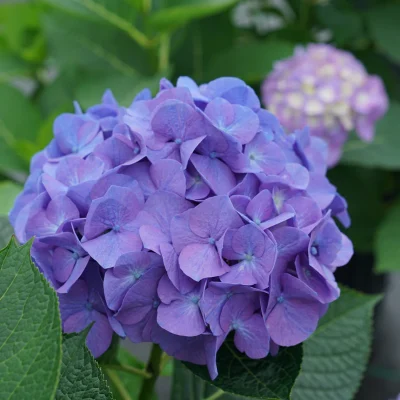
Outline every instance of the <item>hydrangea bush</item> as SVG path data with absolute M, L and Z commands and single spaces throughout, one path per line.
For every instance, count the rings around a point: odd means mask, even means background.
M 307 128 L 287 135 L 274 115 L 262 108 L 254 91 L 238 78 L 221 78 L 200 86 L 187 77 L 181 77 L 175 87 L 166 79 L 161 80 L 159 93 L 153 99 L 149 90 L 141 91 L 128 108 L 120 107 L 109 90 L 104 95 L 102 103 L 82 111 L 77 103 L 75 114 L 62 114 L 54 121 L 54 140 L 32 159 L 30 177 L 9 216 L 20 243 L 35 237 L 31 254 L 35 263 L 58 293 L 64 332 L 78 332 L 94 322 L 86 343 L 96 358 L 109 348 L 114 332 L 135 342 L 154 342 L 174 358 L 208 366 L 211 378 L 217 377 L 216 353 L 229 334 L 234 331 L 234 342 L 238 350 L 255 359 L 277 354 L 280 346 L 293 346 L 307 339 L 316 328 L 329 303 L 338 298 L 340 292 L 334 277 L 335 270 L 349 261 L 353 251 L 351 242 L 337 227 L 334 217 L 346 227 L 350 224 L 346 202 L 327 178 L 327 147 L 324 141 L 310 135 Z M 380 88 L 376 78 L 369 85 Z
M 277 116 L 281 124 L 290 132 L 308 125 L 311 134 L 325 139 L 329 145 L 328 166 L 334 166 L 339 160 L 342 153 L 342 148 L 348 137 L 350 131 L 355 130 L 362 140 L 371 141 L 374 136 L 374 128 L 376 121 L 384 115 L 388 107 L 388 99 L 381 78 L 374 75 L 369 75 L 361 63 L 350 53 L 325 44 L 310 44 L 304 48 L 297 48 L 293 56 L 289 58 L 276 63 L 274 69 L 264 82 L 262 87 L 263 101 L 267 108 Z

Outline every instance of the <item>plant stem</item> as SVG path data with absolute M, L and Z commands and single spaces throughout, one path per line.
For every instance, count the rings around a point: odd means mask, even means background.
M 150 13 L 152 6 L 152 0 L 143 0 L 142 5 L 142 7 L 143 13 L 147 14 Z
M 158 71 L 163 72 L 167 70 L 169 65 L 170 42 L 170 37 L 169 33 L 162 33 L 160 37 L 159 58 L 159 64 Z
M 203 400 L 215 400 L 222 396 L 224 393 L 225 392 L 221 389 L 218 390 L 213 394 L 205 399 Z
M 110 369 L 123 371 L 128 373 L 138 375 L 145 378 L 146 379 L 148 379 L 152 377 L 151 373 L 150 373 L 143 369 L 133 367 L 128 365 L 120 364 L 108 364 L 106 367 Z
M 147 372 L 152 375 L 150 379 L 143 380 L 138 400 L 148 400 L 152 399 L 155 385 L 158 377 L 160 373 L 160 364 L 163 353 L 161 349 L 157 344 L 153 344 L 151 352 L 146 369 Z
M 116 372 L 109 369 L 107 365 L 107 367 L 102 367 L 105 368 L 106 372 L 107 375 L 117 391 L 120 396 L 123 400 L 132 400 L 131 396 L 129 394 L 123 385 L 120 379 L 116 373 Z
M 300 11 L 299 15 L 300 25 L 305 29 L 307 28 L 309 20 L 311 3 L 311 0 L 302 0 L 301 3 L 300 7 Z

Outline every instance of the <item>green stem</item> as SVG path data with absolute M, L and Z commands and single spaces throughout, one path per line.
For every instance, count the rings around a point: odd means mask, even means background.
M 310 14 L 311 0 L 301 0 L 300 10 L 299 15 L 299 21 L 301 26 L 305 29 L 307 28 L 308 23 Z
M 142 369 L 136 368 L 128 365 L 120 364 L 109 364 L 106 366 L 110 369 L 123 371 L 128 373 L 138 375 L 145 378 L 146 379 L 148 379 L 152 377 L 152 375 L 146 371 Z
M 149 14 L 151 10 L 152 6 L 152 0 L 143 0 L 142 5 L 142 9 L 144 14 Z
M 114 387 L 118 392 L 118 393 L 123 400 L 132 400 L 131 396 L 129 394 L 115 371 L 110 370 L 108 367 L 103 366 L 108 376 Z
M 143 380 L 138 400 L 148 400 L 152 399 L 155 386 L 158 377 L 161 371 L 160 366 L 163 353 L 161 349 L 157 344 L 153 344 L 151 352 L 148 363 L 146 367 L 147 372 L 152 375 L 150 379 Z
M 170 42 L 170 37 L 169 33 L 162 33 L 160 37 L 159 58 L 159 66 L 158 68 L 160 72 L 163 72 L 167 70 L 169 65 Z
M 203 400 L 215 400 L 222 396 L 224 393 L 225 392 L 221 389 L 218 390 L 213 394 L 205 399 Z

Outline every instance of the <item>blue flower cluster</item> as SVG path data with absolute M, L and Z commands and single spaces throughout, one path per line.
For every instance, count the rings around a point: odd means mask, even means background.
M 31 160 L 31 174 L 10 215 L 18 240 L 24 242 L 35 236 L 32 252 L 33 260 L 58 293 L 65 332 L 79 332 L 94 321 L 86 342 L 94 356 L 100 356 L 109 346 L 114 332 L 135 342 L 157 342 L 164 351 L 178 359 L 208 366 L 212 378 L 217 377 L 216 352 L 232 330 L 237 349 L 254 359 L 278 352 L 278 347 L 296 345 L 309 337 L 329 304 L 340 295 L 333 273 L 336 268 L 347 263 L 353 252 L 350 240 L 338 230 L 334 218 L 349 226 L 346 203 L 326 177 L 326 144 L 319 138 L 311 137 L 306 129 L 286 135 L 275 117 L 262 108 L 254 91 L 238 78 L 221 78 L 199 87 L 190 78 L 181 77 L 175 87 L 165 79 L 161 80 L 159 93 L 153 98 L 148 90 L 141 91 L 128 108 L 120 107 L 108 90 L 101 103 L 83 112 L 77 104 L 75 114 L 62 114 L 54 121 L 54 140 Z

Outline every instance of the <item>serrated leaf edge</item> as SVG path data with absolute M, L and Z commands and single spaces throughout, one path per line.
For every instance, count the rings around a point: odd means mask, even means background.
M 60 378 L 62 359 L 63 354 L 62 351 L 62 333 L 61 318 L 59 308 L 59 304 L 58 297 L 56 293 L 47 280 L 38 268 L 33 263 L 30 255 L 31 251 L 30 252 L 34 239 L 34 237 L 24 244 L 19 245 L 14 234 L 12 236 L 7 246 L 4 247 L 1 251 L 8 251 L 13 245 L 15 249 L 23 249 L 28 248 L 29 261 L 34 275 L 39 276 L 39 278 L 46 288 L 49 288 L 53 294 L 55 298 L 56 304 L 56 314 L 58 317 L 58 321 L 60 325 L 59 346 L 59 361 L 57 367 L 57 375 L 51 398 L 55 398 L 55 396 L 58 386 Z

